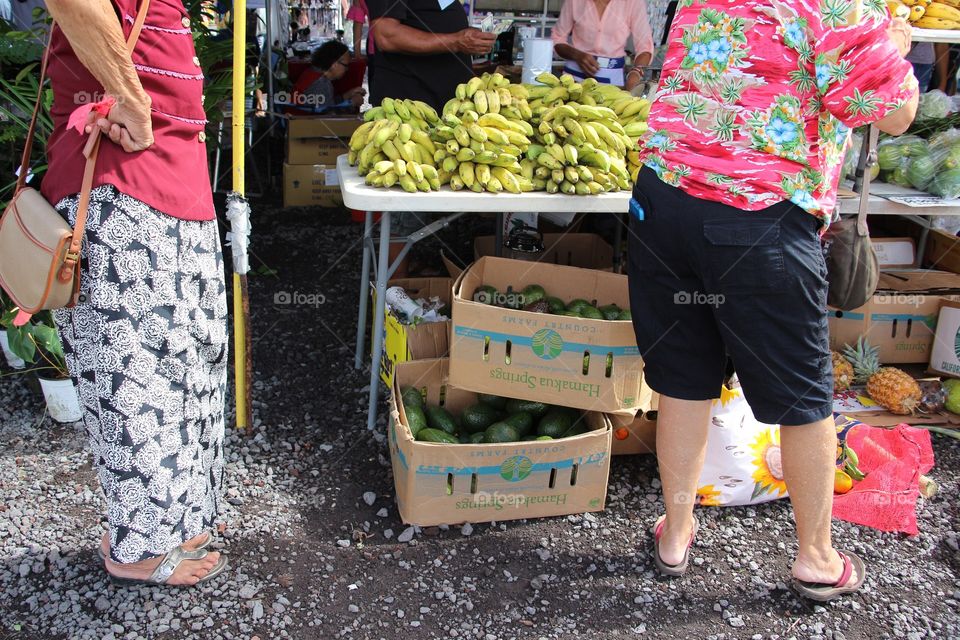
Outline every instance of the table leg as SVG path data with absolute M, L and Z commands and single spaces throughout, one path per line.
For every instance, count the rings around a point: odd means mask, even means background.
M 614 215 L 618 216 L 615 226 L 614 244 L 613 251 L 613 273 L 620 273 L 621 262 L 622 258 L 622 233 L 624 225 L 623 214 L 616 213 Z
M 369 289 L 370 263 L 371 258 L 369 244 L 372 233 L 373 212 L 367 211 L 365 215 L 364 229 L 362 243 L 362 267 L 360 283 L 358 323 L 355 352 L 355 369 L 361 369 L 363 360 L 363 350 L 366 325 L 367 303 L 370 294 Z
M 503 254 L 503 226 L 504 216 L 503 212 L 498 212 L 496 215 L 495 242 L 495 251 L 494 255 L 501 258 Z
M 372 344 L 368 414 L 368 429 L 372 431 L 375 427 L 377 412 L 381 356 L 383 344 L 385 293 L 389 267 L 390 213 L 384 210 L 381 217 L 380 228 L 379 255 L 377 260 L 376 293 L 376 298 L 373 310 L 374 317 L 373 332 L 371 340 Z

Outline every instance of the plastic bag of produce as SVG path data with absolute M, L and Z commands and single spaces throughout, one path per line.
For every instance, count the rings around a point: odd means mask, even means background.
M 930 153 L 936 158 L 940 167 L 946 170 L 960 168 L 960 130 L 954 128 L 945 131 L 939 132 L 930 137 L 929 142 Z
M 936 155 L 932 153 L 926 153 L 911 158 L 906 171 L 906 176 L 911 186 L 918 190 L 925 191 L 936 176 L 939 168 L 940 164 Z
M 953 168 L 940 171 L 929 184 L 928 189 L 931 194 L 947 199 L 955 199 L 960 198 L 960 168 Z
M 891 430 L 872 427 L 865 424 L 857 424 L 848 431 L 845 443 L 859 454 L 859 469 L 866 474 L 866 478 L 857 484 L 847 493 L 834 497 L 833 516 L 839 519 L 889 532 L 901 532 L 911 535 L 917 535 L 916 502 L 919 495 L 919 477 L 933 468 L 934 460 L 929 431 L 902 424 Z
M 884 171 L 881 178 L 888 183 L 908 188 L 912 186 L 907 176 L 907 172 L 911 163 L 911 159 L 904 157 L 896 164 L 892 170 Z
M 946 117 L 955 110 L 953 102 L 950 97 L 940 90 L 933 90 L 920 95 L 916 120 L 938 119 Z

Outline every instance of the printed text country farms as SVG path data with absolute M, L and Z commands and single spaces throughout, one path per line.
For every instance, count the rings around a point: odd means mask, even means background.
M 494 509 L 499 511 L 507 507 L 520 508 L 538 504 L 551 504 L 562 505 L 566 503 L 568 493 L 536 496 L 534 495 L 489 493 L 479 492 L 470 498 L 466 498 L 456 503 L 456 509 Z
M 546 328 L 558 331 L 570 332 L 583 334 L 590 333 L 598 333 L 599 329 L 596 325 L 584 324 L 578 323 L 567 318 L 561 320 L 555 319 L 530 318 L 504 313 L 499 320 L 504 324 L 525 326 L 530 329 Z
M 539 387 L 553 389 L 557 391 L 569 390 L 584 393 L 587 397 L 598 398 L 600 393 L 601 385 L 582 382 L 571 381 L 543 376 L 537 376 L 528 372 L 520 373 L 513 373 L 502 368 L 490 370 L 490 377 L 499 380 L 516 384 L 526 385 L 529 389 L 533 390 Z

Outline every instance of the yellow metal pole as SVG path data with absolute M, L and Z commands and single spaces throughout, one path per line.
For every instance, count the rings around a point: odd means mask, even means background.
M 245 134 L 246 34 L 246 0 L 234 0 L 232 11 L 233 17 L 233 67 L 232 90 L 232 142 L 233 190 L 242 196 L 244 191 Z M 235 391 L 237 428 L 246 429 L 250 427 L 249 403 L 248 358 L 249 359 L 246 320 L 249 308 L 246 302 L 246 276 L 235 272 L 233 276 Z

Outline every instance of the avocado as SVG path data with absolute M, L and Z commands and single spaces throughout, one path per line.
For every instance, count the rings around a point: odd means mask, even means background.
M 578 313 L 574 311 L 568 310 L 557 311 L 556 315 L 558 315 L 570 317 L 580 317 Z
M 538 435 L 544 435 L 559 438 L 564 436 L 572 427 L 575 419 L 568 410 L 557 408 L 551 408 L 540 420 L 538 424 L 537 431 Z
M 417 406 L 406 406 L 405 404 L 404 408 L 406 415 L 408 426 L 414 438 L 416 438 L 419 431 L 427 427 L 427 421 L 423 409 Z
M 474 300 L 481 303 L 495 306 L 499 293 L 497 289 L 490 285 L 481 285 L 476 290 L 474 294 Z
M 523 310 L 525 311 L 537 313 L 549 313 L 549 305 L 545 301 L 541 300 L 524 306 Z
M 468 407 L 461 413 L 461 421 L 464 431 L 470 434 L 483 431 L 492 424 L 497 421 L 500 415 L 499 410 L 487 404 L 481 402 Z
M 401 392 L 402 402 L 405 408 L 416 407 L 423 409 L 424 405 L 423 397 L 418 389 L 412 387 L 408 387 Z
M 587 433 L 589 430 L 586 424 L 581 420 L 573 425 L 568 431 L 564 433 L 562 437 L 566 438 Z
M 591 306 L 589 302 L 583 299 L 574 299 L 566 307 L 568 311 L 571 311 L 579 315 L 583 307 Z
M 435 429 L 428 428 L 420 430 L 416 439 L 420 441 L 451 444 L 458 444 L 459 440 L 455 437 L 441 430 Z
M 544 288 L 537 284 L 529 284 L 522 291 L 523 301 L 525 305 L 536 303 L 542 301 L 546 296 Z
M 507 398 L 489 394 L 479 393 L 478 392 L 477 397 L 480 402 L 501 410 L 505 409 L 507 402 Z
M 527 412 L 536 418 L 544 415 L 550 407 L 547 404 L 535 401 L 515 399 L 508 399 L 506 406 L 506 410 L 508 414 L 513 414 L 521 412 Z
M 525 436 L 531 433 L 533 426 L 533 415 L 526 411 L 521 411 L 510 415 L 501 421 L 516 428 L 520 436 Z
M 433 406 L 427 406 L 425 412 L 427 423 L 430 429 L 435 429 L 440 430 L 452 435 L 458 431 L 457 425 L 450 413 L 441 407 Z
M 553 440 L 554 438 L 550 436 L 546 435 L 540 435 L 542 436 L 537 436 L 534 438 L 536 441 L 540 441 Z
M 561 299 L 551 296 L 544 298 L 548 305 L 549 309 L 549 313 L 557 314 L 565 310 L 565 305 Z
M 479 431 L 481 432 L 474 433 L 469 436 L 468 440 L 470 444 L 479 444 L 485 442 L 486 435 L 484 431 Z
M 603 320 L 604 318 L 603 314 L 595 307 L 588 305 L 581 308 L 580 313 L 580 317 L 587 319 L 592 319 Z
M 618 316 L 616 320 L 627 321 L 632 320 L 632 314 L 630 310 L 622 310 Z
M 499 443 L 514 442 L 519 440 L 519 435 L 514 427 L 501 421 L 490 426 L 485 432 L 485 437 L 484 441 L 487 443 Z
M 604 319 L 610 321 L 617 320 L 619 316 L 622 311 L 618 305 L 614 304 L 608 304 L 610 305 L 605 305 L 599 308 L 599 310 L 602 315 Z

